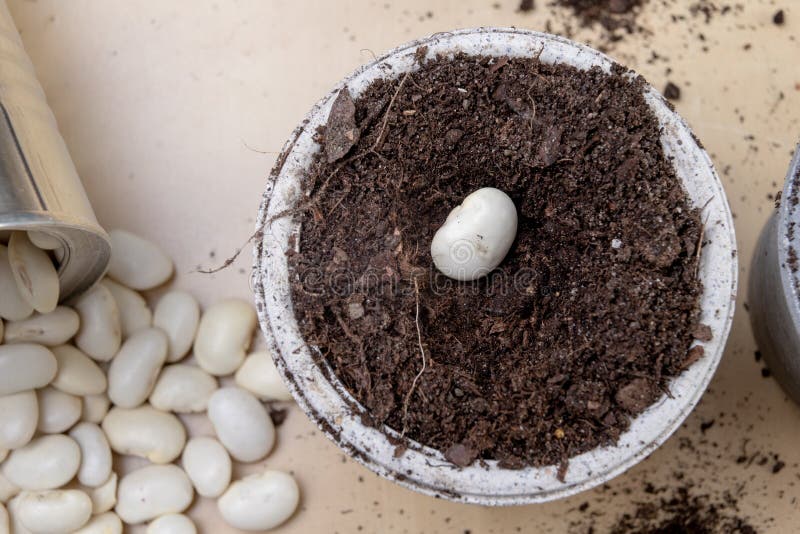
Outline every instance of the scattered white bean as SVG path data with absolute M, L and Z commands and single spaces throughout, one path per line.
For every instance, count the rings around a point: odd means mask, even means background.
M 51 349 L 56 359 L 58 370 L 56 375 L 51 384 L 54 387 L 66 393 L 79 396 L 96 395 L 102 394 L 107 389 L 107 381 L 105 373 L 94 361 L 78 349 L 70 345 L 61 345 Z
M 56 490 L 24 492 L 19 495 L 18 510 L 20 522 L 28 529 L 35 534 L 71 533 L 85 525 L 91 516 L 92 505 L 88 496 L 80 490 L 70 489 L 66 490 Z
M 179 513 L 185 510 L 190 505 L 193 498 L 193 488 L 187 475 L 178 467 L 174 465 L 155 465 L 142 468 L 125 475 L 120 481 L 118 491 L 118 501 L 115 511 L 124 522 L 130 524 L 141 523 L 169 513 Z
M 196 334 L 200 319 L 200 309 L 197 300 L 190 294 L 184 291 L 170 291 L 161 298 L 155 308 L 153 324 L 163 330 L 169 338 L 169 349 L 168 362 L 176 362 L 183 358 L 190 350 Z
M 38 422 L 38 403 L 35 391 L 30 390 L 0 397 L 0 446 L 4 449 L 17 449 L 29 443 L 35 433 Z
M 83 397 L 83 420 L 92 423 L 100 424 L 108 412 L 110 405 L 110 400 L 105 393 L 97 395 L 88 395 Z
M 245 357 L 245 351 L 249 348 L 256 323 L 256 314 L 252 306 L 246 301 L 239 299 L 226 299 L 218 302 L 209 307 L 203 315 L 199 325 L 194 345 L 194 354 L 200 366 L 210 373 L 219 376 L 234 373 L 242 363 Z
M 123 526 L 119 516 L 112 512 L 107 512 L 102 514 L 93 516 L 86 525 L 79 529 L 73 534 L 122 534 L 123 530 Z
M 34 245 L 29 239 L 26 232 L 14 232 L 9 240 L 8 255 L 11 270 L 21 295 L 35 310 L 41 313 L 50 313 L 56 308 L 59 298 L 59 281 L 57 272 L 53 263 L 47 253 Z
M 34 439 L 27 445 L 12 452 L 0 468 L 7 479 L 12 483 L 26 490 L 38 490 L 53 489 L 62 486 L 72 479 L 77 473 L 80 465 L 80 448 L 74 440 L 61 434 L 42 436 Z
M 232 474 L 232 462 L 226 450 L 218 440 L 208 437 L 191 438 L 186 445 L 182 458 L 182 465 L 193 484 L 198 494 L 205 497 L 215 498 L 220 496 L 229 486 Z
M 93 488 L 86 486 L 81 487 L 89 496 L 92 502 L 93 509 L 91 514 L 95 515 L 102 514 L 113 509 L 117 501 L 117 490 L 118 478 L 117 474 L 112 472 L 108 480 L 99 487 Z
M 266 456 L 272 448 L 275 440 L 275 431 L 272 421 L 263 405 L 250 393 L 243 389 L 236 387 L 226 387 L 218 390 L 212 395 L 208 405 L 208 416 L 220 441 L 234 458 L 243 462 L 255 462 Z
M 102 427 L 113 450 L 120 454 L 129 454 L 146 458 L 152 462 L 158 464 L 169 463 L 180 455 L 186 442 L 186 433 L 184 427 L 178 418 L 172 414 L 159 411 L 148 405 L 145 405 L 134 409 L 112 408 L 103 421 Z
M 159 373 L 166 359 L 168 347 L 167 336 L 159 328 L 146 328 L 135 333 L 124 343 L 108 369 L 108 396 L 115 405 L 125 408 L 130 408 L 140 405 L 145 401 L 152 391 Z
M 60 239 L 48 233 L 39 231 L 27 231 L 28 237 L 32 244 L 38 248 L 44 250 L 54 250 L 62 247 L 62 243 Z
M 20 492 L 20 488 L 7 479 L 0 470 L 0 503 L 5 503 L 14 497 Z
M 235 528 L 251 531 L 269 530 L 283 523 L 294 513 L 299 501 L 299 489 L 293 477 L 280 471 L 269 470 L 262 473 L 249 476 L 233 483 L 217 502 L 221 514 L 226 523 Z
M 216 379 L 198 367 L 184 364 L 174 364 L 165 367 L 162 371 L 150 396 L 150 402 L 156 409 L 181 413 L 204 412 L 207 408 L 209 398 L 218 387 Z
M 47 387 L 37 391 L 39 413 L 37 431 L 46 434 L 55 434 L 67 431 L 80 419 L 82 410 L 82 403 L 80 398 L 63 392 L 51 387 Z
M 169 514 L 157 518 L 147 526 L 146 534 L 196 534 L 197 530 L 195 524 L 186 516 L 182 514 Z
M 244 362 L 235 375 L 235 381 L 237 385 L 249 391 L 261 399 L 266 400 L 288 401 L 292 400 L 291 394 L 285 385 L 277 369 L 270 353 L 266 351 L 257 351 L 247 356 Z
M 10 529 L 9 516 L 7 511 L 4 505 L 0 502 L 0 534 L 10 534 Z
M 173 270 L 172 260 L 155 244 L 129 232 L 121 230 L 112 230 L 109 234 L 113 250 L 108 273 L 110 277 L 130 288 L 137 290 L 147 290 L 161 285 L 171 277 Z
M 116 302 L 119 311 L 122 335 L 124 339 L 141 329 L 152 326 L 153 315 L 144 298 L 137 292 L 113 281 L 107 278 L 102 282 L 111 292 Z
M 486 275 L 498 266 L 505 257 L 514 241 L 517 231 L 517 212 L 514 203 L 506 193 L 495 188 L 488 187 L 476 190 L 465 198 L 462 203 L 451 211 L 443 225 L 436 232 L 431 242 L 431 256 L 436 267 L 446 276 L 462 281 L 474 280 Z
M 78 314 L 73 309 L 63 306 L 58 306 L 54 311 L 44 314 L 36 314 L 24 320 L 9 322 L 6 326 L 5 343 L 18 343 L 22 342 L 35 343 L 51 347 L 65 343 L 77 333 L 80 323 Z
M 33 307 L 23 298 L 21 293 L 16 284 L 11 268 L 8 255 L 8 248 L 4 245 L 0 245 L 0 294 L 2 297 L 0 300 L 0 317 L 7 320 L 21 320 L 29 316 L 33 313 Z
M 0 346 L 0 395 L 6 395 L 45 386 L 51 382 L 55 375 L 57 370 L 56 360 L 51 351 L 44 347 L 39 345 L 25 343 Z
M 10 532 L 13 534 L 33 534 L 25 527 L 20 520 L 18 506 L 19 502 L 19 498 L 14 498 L 7 503 L 7 511 L 9 516 Z
M 121 341 L 121 326 L 117 304 L 110 291 L 103 283 L 99 283 L 79 298 L 75 303 L 75 307 L 79 314 L 81 323 L 79 331 L 75 339 L 76 346 L 92 358 L 99 361 L 108 361 L 115 356 L 120 347 Z
M 101 486 L 110 479 L 112 468 L 112 453 L 106 436 L 98 425 L 84 422 L 77 425 L 69 432 L 69 436 L 77 442 L 81 450 L 81 464 L 78 474 L 78 479 L 81 484 L 93 488 Z

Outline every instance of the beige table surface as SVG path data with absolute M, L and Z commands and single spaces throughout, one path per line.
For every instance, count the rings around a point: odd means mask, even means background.
M 459 27 L 502 25 L 543 29 L 550 9 L 540 0 L 533 14 L 519 14 L 512 0 L 429 0 L 379 1 L 219 0 L 11 0 L 10 7 L 102 225 L 131 228 L 161 243 L 177 259 L 177 285 L 194 291 L 205 304 L 226 295 L 248 296 L 249 252 L 228 271 L 211 276 L 191 273 L 197 265 L 214 265 L 249 237 L 266 175 L 287 135 L 308 109 L 335 81 L 376 54 L 415 37 Z M 762 378 L 744 304 L 749 261 L 755 239 L 773 204 L 767 196 L 781 185 L 793 146 L 800 136 L 800 0 L 745 1 L 742 13 L 715 16 L 707 26 L 699 19 L 670 23 L 669 13 L 687 13 L 690 2 L 653 0 L 640 20 L 653 34 L 630 36 L 611 53 L 662 88 L 668 78 L 682 87 L 683 97 L 676 107 L 692 125 L 718 165 L 736 218 L 742 278 L 737 314 L 725 357 L 708 393 L 680 431 L 647 460 L 603 489 L 547 505 L 492 509 L 441 502 L 401 489 L 348 460 L 294 407 L 280 433 L 277 449 L 262 465 L 294 471 L 303 493 L 301 509 L 279 532 L 294 533 L 360 532 L 421 533 L 586 532 L 585 514 L 575 509 L 586 501 L 589 512 L 599 513 L 597 531 L 602 533 L 620 512 L 631 511 L 643 480 L 663 481 L 683 469 L 702 491 L 715 488 L 745 488 L 739 506 L 763 532 L 796 532 L 800 527 L 800 409 L 789 402 L 773 380 Z M 191 510 L 204 533 L 227 532 L 211 502 L 199 500 Z M 745 446 L 747 453 L 763 452 L 770 462 L 735 462 Z M 787 9 L 787 25 L 777 28 L 770 19 L 779 6 Z M 774 453 L 788 466 L 773 476 Z M 202 419 L 190 422 L 194 431 L 208 431 Z M 647 62 L 653 51 L 670 59 Z M 700 424 L 713 420 L 715 424 L 701 435 Z M 703 444 L 699 453 L 688 446 L 689 441 Z

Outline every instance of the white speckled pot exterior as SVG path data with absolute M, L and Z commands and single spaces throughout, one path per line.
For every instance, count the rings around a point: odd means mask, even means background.
M 450 465 L 439 451 L 413 442 L 403 456 L 395 457 L 390 436 L 398 436 L 392 429 L 363 426 L 360 415 L 364 410 L 329 370 L 326 363 L 314 361 L 315 350 L 304 342 L 295 319 L 291 298 L 286 255 L 290 235 L 301 232 L 297 224 L 285 216 L 265 225 L 266 221 L 296 205 L 302 196 L 300 181 L 318 146 L 312 139 L 315 129 L 326 121 L 334 97 L 345 84 L 356 97 L 374 78 L 396 77 L 417 67 L 413 55 L 419 46 L 428 46 L 427 56 L 460 52 L 476 55 L 527 57 L 539 54 L 543 62 L 568 64 L 584 70 L 596 66 L 608 71 L 614 62 L 603 54 L 560 37 L 512 28 L 478 28 L 438 34 L 399 47 L 344 79 L 312 109 L 288 141 L 269 178 L 256 224 L 264 229 L 263 238 L 256 242 L 253 281 L 260 322 L 279 369 L 300 406 L 346 453 L 375 472 L 421 493 L 456 501 L 486 505 L 515 505 L 555 500 L 592 488 L 616 476 L 648 456 L 679 427 L 703 394 L 718 365 L 731 327 L 737 283 L 737 264 L 733 223 L 724 191 L 707 153 L 698 145 L 687 125 L 651 87 L 645 97 L 663 126 L 662 144 L 695 207 L 702 207 L 707 245 L 703 247 L 699 272 L 704 285 L 701 321 L 710 326 L 715 337 L 705 345 L 705 355 L 670 384 L 671 397 L 664 396 L 634 420 L 615 446 L 599 448 L 572 458 L 564 483 L 556 479 L 557 466 L 511 470 L 498 467 L 497 462 L 460 468 Z
M 789 396 L 800 404 L 800 296 L 797 289 L 800 285 L 800 271 L 793 273 L 787 262 L 791 246 L 800 254 L 800 204 L 792 204 L 791 197 L 800 193 L 793 182 L 800 169 L 800 147 L 798 147 L 788 171 L 782 194 L 781 207 L 772 214 L 761 234 L 753 256 L 748 293 L 751 323 L 757 343 L 770 370 Z M 796 225 L 790 235 L 789 226 L 793 221 Z

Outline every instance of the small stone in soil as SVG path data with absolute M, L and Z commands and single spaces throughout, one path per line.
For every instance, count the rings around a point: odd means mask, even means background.
M 677 85 L 672 82 L 668 82 L 665 87 L 664 91 L 664 95 L 667 99 L 672 100 L 680 100 L 681 94 L 681 90 Z

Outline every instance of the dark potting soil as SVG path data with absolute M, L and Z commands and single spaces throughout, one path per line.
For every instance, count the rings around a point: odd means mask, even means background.
M 411 439 L 441 450 L 452 463 L 465 466 L 478 458 L 499 460 L 506 468 L 561 463 L 563 476 L 567 458 L 617 440 L 633 418 L 668 390 L 670 379 L 702 356 L 702 347 L 688 350 L 695 335 L 707 339 L 712 333 L 697 323 L 701 285 L 695 276 L 701 225 L 661 147 L 659 124 L 643 98 L 644 80 L 615 65 L 612 74 L 542 64 L 536 59 L 458 57 L 424 62 L 417 71 L 390 81 L 375 81 L 353 102 L 348 91 L 340 92 L 327 125 L 317 134 L 323 150 L 304 182 L 308 200 L 296 217 L 303 223 L 298 252 L 289 254 L 294 308 L 303 336 L 368 413 L 362 418 L 371 425 L 387 425 Z M 496 187 L 508 193 L 517 206 L 519 221 L 517 240 L 503 263 L 489 275 L 472 283 L 458 283 L 439 274 L 430 260 L 430 240 L 449 212 L 470 193 L 481 187 Z

